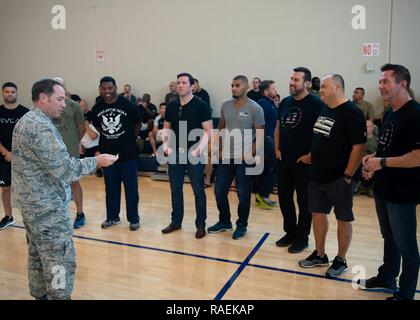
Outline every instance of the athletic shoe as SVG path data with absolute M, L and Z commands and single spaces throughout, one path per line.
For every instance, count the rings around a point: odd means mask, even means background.
M 292 235 L 288 234 L 282 237 L 282 238 L 277 241 L 276 242 L 276 246 L 281 247 L 286 247 L 292 244 L 294 240 L 294 237 Z
M 131 231 L 135 231 L 139 230 L 140 226 L 140 224 L 138 223 L 130 223 L 130 229 Z
M 305 240 L 300 238 L 296 238 L 293 242 L 291 246 L 288 248 L 288 252 L 291 253 L 295 254 L 303 252 L 308 246 L 308 241 Z
M 319 257 L 317 251 L 315 250 L 310 256 L 303 260 L 299 261 L 299 265 L 304 268 L 313 268 L 318 266 L 321 267 L 326 267 L 330 265 L 329 260 L 326 254 L 325 255 L 322 259 L 320 256 Z
M 332 278 L 336 278 L 340 276 L 348 270 L 348 266 L 345 260 L 338 256 L 336 256 L 330 268 L 329 267 L 326 273 L 326 276 Z
M 359 279 L 357 282 L 361 289 L 366 290 L 373 289 L 371 290 L 378 289 L 385 289 L 393 291 L 396 291 L 397 289 L 396 281 L 388 282 L 383 281 L 378 277 L 376 276 L 365 280 Z
M 14 217 L 5 216 L 0 222 L 0 230 L 6 229 L 9 226 L 11 226 L 15 224 L 15 222 L 13 218 Z
M 74 228 L 77 229 L 82 228 L 85 224 L 86 223 L 86 219 L 84 213 L 77 213 L 77 215 L 74 224 Z
M 268 210 L 272 210 L 276 208 L 277 203 L 267 198 L 264 198 L 257 193 L 256 196 L 256 205 L 261 208 Z
M 106 221 L 102 223 L 101 227 L 104 229 L 107 229 L 112 227 L 112 226 L 120 224 L 120 219 L 116 220 L 106 220 Z
M 239 225 L 234 232 L 232 237 L 234 240 L 238 240 L 242 238 L 246 235 L 247 231 L 247 228 L 245 226 Z
M 219 222 L 212 226 L 207 229 L 208 233 L 212 234 L 213 233 L 218 233 L 224 231 L 232 231 L 233 229 L 232 224 L 230 223 L 226 224 L 219 221 Z

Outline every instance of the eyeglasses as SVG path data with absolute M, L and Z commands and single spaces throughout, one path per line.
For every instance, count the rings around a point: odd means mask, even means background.
M 181 106 L 180 105 L 179 110 L 178 117 L 181 118 L 182 118 L 183 112 L 183 107 Z

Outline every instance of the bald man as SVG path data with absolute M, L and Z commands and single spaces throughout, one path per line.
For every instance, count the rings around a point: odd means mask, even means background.
M 165 104 L 168 105 L 173 102 L 174 102 L 179 99 L 179 96 L 177 90 L 177 82 L 173 81 L 171 83 L 170 81 L 169 88 L 170 92 L 165 96 Z
M 338 225 L 338 253 L 333 262 L 326 272 L 326 276 L 334 278 L 338 277 L 348 270 L 346 255 L 352 239 L 352 227 L 351 223 L 354 219 L 352 208 L 353 195 L 352 178 L 359 167 L 365 151 L 366 137 L 366 122 L 362 111 L 345 97 L 345 86 L 342 76 L 336 74 L 326 76 L 321 80 L 320 98 L 329 107 L 322 110 L 315 125 L 311 151 L 311 173 L 308 188 L 309 208 L 312 213 L 313 223 L 313 230 L 317 249 L 307 258 L 299 262 L 300 266 L 304 268 L 311 268 L 319 266 L 330 266 L 325 250 L 325 245 L 328 228 L 328 220 L 327 216 L 333 207 Z

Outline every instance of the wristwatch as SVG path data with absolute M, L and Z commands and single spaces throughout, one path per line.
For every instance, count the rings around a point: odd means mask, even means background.
M 380 159 L 380 164 L 381 168 L 386 168 L 386 160 L 387 160 L 385 157 Z

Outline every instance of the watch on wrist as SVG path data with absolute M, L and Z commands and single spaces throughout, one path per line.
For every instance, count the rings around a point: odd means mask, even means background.
M 385 157 L 380 159 L 380 164 L 381 168 L 386 168 L 386 160 L 387 160 Z

